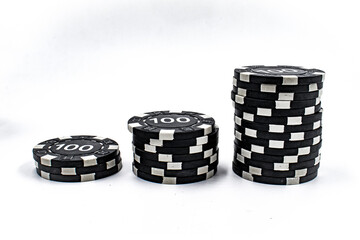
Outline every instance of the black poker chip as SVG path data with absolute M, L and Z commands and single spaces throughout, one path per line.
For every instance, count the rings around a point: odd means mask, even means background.
M 256 99 L 271 100 L 276 101 L 274 100 L 292 101 L 296 101 L 309 100 L 318 98 L 322 97 L 323 89 L 318 90 L 310 92 L 261 92 L 249 90 L 239 87 L 237 87 L 233 86 L 233 90 L 232 91 L 238 95 L 242 96 Z
M 320 150 L 312 152 L 308 154 L 302 155 L 269 155 L 250 151 L 250 150 L 242 148 L 235 146 L 235 150 L 234 153 L 235 157 L 240 158 L 247 158 L 253 160 L 262 162 L 277 163 L 295 163 L 307 161 L 311 160 L 315 158 L 319 155 L 321 151 Z
M 313 83 L 322 83 L 324 79 L 325 75 L 324 71 L 317 69 L 307 69 L 302 67 L 288 66 L 284 65 L 272 66 L 256 65 L 258 66 L 248 66 L 234 69 L 234 77 L 238 80 L 244 82 L 256 83 L 260 84 L 267 83 L 265 84 L 288 85 L 294 86 L 301 85 L 307 85 Z
M 92 166 L 103 163 L 113 159 L 119 155 L 119 148 L 118 143 L 111 139 L 95 136 L 80 135 L 78 136 L 73 136 L 51 139 L 37 144 L 33 149 L 33 158 L 42 165 L 52 167 L 85 167 Z
M 321 98 L 312 99 L 308 100 L 295 101 L 275 100 L 265 100 L 246 97 L 239 95 L 238 96 L 235 92 L 231 91 L 231 97 L 233 101 L 237 104 L 241 105 L 245 105 L 251 107 L 269 108 L 274 109 L 301 109 L 315 106 L 319 104 L 320 104 Z
M 243 127 L 245 127 L 261 131 L 273 133 L 280 133 L 297 132 L 301 132 L 310 131 L 318 129 L 322 127 L 322 120 L 317 121 L 313 123 L 300 125 L 292 125 L 274 124 L 270 124 L 253 122 L 245 120 L 235 115 L 234 117 L 235 123 L 235 130 L 236 128 L 236 131 L 238 126 Z
M 183 155 L 188 154 L 190 155 L 204 152 L 210 149 L 216 148 L 218 144 L 218 141 L 211 142 L 203 145 L 199 145 L 186 147 L 159 147 L 147 144 L 142 144 L 144 143 L 139 142 L 134 139 L 133 141 L 133 145 L 137 148 L 147 152 L 153 153 L 164 154 L 174 154 Z
M 322 118 L 322 113 L 323 113 L 322 109 L 318 112 L 314 114 L 310 115 L 300 116 L 275 117 L 275 116 L 270 117 L 266 116 L 261 116 L 243 111 L 237 109 L 235 112 L 235 116 L 236 116 L 247 121 L 253 122 L 270 124 L 285 125 L 300 125 L 309 124 L 320 121 Z
M 314 145 L 312 145 L 296 148 L 285 148 L 279 149 L 261 146 L 262 145 L 253 144 L 248 142 L 242 141 L 240 141 L 237 139 L 234 140 L 235 146 L 235 148 L 243 148 L 256 153 L 271 155 L 279 156 L 290 155 L 306 155 L 317 151 L 321 148 L 322 142 L 323 141 L 321 141 Z
M 259 176 L 251 174 L 250 173 L 238 168 L 235 166 L 233 166 L 233 170 L 235 174 L 247 180 L 254 182 L 266 184 L 281 185 L 295 185 L 308 182 L 316 178 L 318 174 L 318 171 L 315 172 L 311 174 L 301 177 L 275 177 Z
M 218 161 L 218 151 L 211 156 L 210 157 L 198 160 L 191 161 L 175 162 L 165 162 L 155 161 L 149 160 L 138 155 L 134 153 L 134 163 L 135 161 L 145 166 L 158 168 L 166 170 L 178 170 L 193 169 L 201 167 L 206 165 L 210 165 L 213 163 Z
M 281 85 L 262 83 L 263 84 L 255 83 L 250 83 L 238 80 L 234 77 L 233 80 L 233 86 L 236 87 L 259 92 L 270 93 L 290 92 L 295 93 L 304 93 L 318 91 L 323 88 L 323 82 L 309 84 L 307 85 Z
M 157 183 L 166 184 L 174 184 L 172 185 L 181 184 L 186 184 L 198 182 L 206 180 L 213 177 L 216 173 L 217 172 L 217 168 L 214 169 L 207 173 L 201 175 L 185 177 L 167 177 L 157 176 L 143 172 L 139 170 L 134 166 L 133 167 L 133 171 L 136 176 L 144 180 Z
M 261 183 L 287 185 L 304 183 L 316 178 L 319 169 L 322 143 L 322 124 L 323 110 L 321 106 L 321 99 L 325 74 L 323 70 L 283 65 L 273 66 L 256 65 L 234 69 L 233 83 L 231 97 L 235 111 L 234 116 L 235 127 L 234 155 L 233 170 L 235 174 L 248 180 Z
M 160 168 L 152 167 L 144 165 L 135 161 L 134 160 L 133 164 L 137 169 L 145 173 L 147 173 L 155 176 L 168 177 L 189 177 L 201 175 L 208 173 L 212 170 L 218 167 L 218 161 L 215 162 L 209 165 L 206 165 L 191 169 L 173 170 L 164 169 Z
M 240 170 L 250 173 L 250 174 L 258 176 L 283 178 L 298 177 L 302 177 L 315 173 L 319 168 L 320 167 L 320 163 L 316 165 L 311 167 L 293 170 L 283 171 L 269 170 L 271 169 L 262 168 L 254 166 L 237 161 L 233 161 L 233 167 L 237 168 Z
M 128 122 L 128 130 L 136 136 L 147 138 L 152 138 L 162 140 L 180 140 L 198 137 L 208 135 L 214 131 L 215 125 L 215 120 L 205 114 L 187 111 L 176 112 L 168 111 L 157 111 L 153 112 L 150 112 L 130 118 Z
M 295 116 L 308 115 L 312 115 L 320 111 L 322 108 L 320 103 L 316 105 L 303 108 L 285 109 L 277 109 L 269 107 L 247 106 L 249 105 L 239 104 L 233 101 L 233 105 L 236 111 L 237 110 L 243 111 L 261 116 L 278 117 L 276 116 L 283 117 Z
M 216 143 L 218 140 L 219 132 L 219 128 L 215 127 L 214 131 L 208 135 L 202 136 L 200 137 L 181 140 L 175 141 L 171 141 L 163 140 L 148 138 L 141 138 L 134 135 L 133 136 L 133 142 L 135 142 L 144 145 L 146 144 L 151 146 L 169 148 L 176 148 L 187 147 L 205 145 L 211 143 Z
M 256 161 L 251 159 L 246 158 L 237 155 L 234 159 L 234 161 L 237 161 L 243 164 L 250 165 L 255 167 L 267 169 L 275 171 L 289 171 L 307 168 L 312 167 L 319 164 L 321 159 L 321 154 L 316 157 L 307 161 L 300 162 L 296 163 L 273 163 L 260 161 Z
M 128 122 L 128 129 L 133 135 L 132 140 L 134 156 L 133 169 L 134 174 L 140 178 L 153 182 L 168 184 L 178 184 L 191 183 L 205 180 L 213 176 L 216 172 L 219 161 L 218 149 L 219 129 L 214 119 L 207 115 L 200 113 L 188 111 L 181 111 L 177 112 L 169 111 L 155 111 L 132 117 Z
M 302 140 L 314 138 L 319 136 L 322 135 L 322 127 L 319 128 L 314 130 L 309 131 L 297 132 L 293 132 L 275 133 L 257 130 L 250 128 L 244 127 L 237 125 L 236 126 L 234 133 L 236 137 L 242 135 L 243 135 L 254 138 L 265 139 L 273 140 L 294 141 L 302 141 Z
M 209 157 L 216 153 L 218 151 L 218 147 L 215 147 L 203 152 L 192 154 L 180 154 L 182 155 L 174 154 L 160 154 L 147 152 L 137 148 L 133 145 L 133 152 L 141 157 L 148 159 L 152 161 L 167 162 L 178 162 L 195 161 L 204 159 Z
M 268 139 L 254 138 L 246 136 L 246 135 L 239 134 L 236 136 L 236 140 L 248 143 L 275 149 L 299 148 L 316 145 L 321 142 L 321 135 L 313 138 L 299 141 L 292 141 L 276 140 Z

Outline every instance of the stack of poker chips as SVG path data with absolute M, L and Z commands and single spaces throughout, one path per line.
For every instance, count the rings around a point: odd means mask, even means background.
M 38 175 L 46 179 L 51 180 L 65 182 L 82 182 L 95 180 L 113 175 L 119 172 L 122 167 L 122 163 L 118 144 L 112 139 L 95 136 L 80 135 L 82 136 L 74 136 L 51 139 L 40 143 L 33 148 L 33 156 L 35 161 L 36 171 Z
M 200 113 L 184 111 L 177 112 L 165 111 L 157 111 L 147 113 L 132 117 L 128 122 L 128 129 L 133 135 L 133 171 L 135 175 L 142 179 L 156 183 L 171 184 L 179 184 L 192 183 L 206 180 L 214 176 L 217 170 L 218 162 L 218 134 L 219 130 L 215 123 L 214 119 L 206 115 Z
M 299 67 L 285 66 L 251 66 L 235 69 L 233 81 L 233 89 L 231 96 L 235 110 L 235 151 L 233 165 L 233 171 L 241 177 L 251 181 L 270 184 L 288 185 L 304 183 L 316 178 L 320 163 L 320 150 L 322 142 L 322 118 L 321 97 L 325 73 L 317 69 L 307 69 Z

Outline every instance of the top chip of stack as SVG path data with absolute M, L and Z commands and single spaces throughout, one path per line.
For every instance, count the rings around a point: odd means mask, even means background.
M 200 113 L 185 111 L 176 112 L 168 111 L 157 111 L 143 114 L 130 118 L 128 122 L 128 129 L 133 135 L 133 147 L 134 155 L 133 170 L 134 174 L 141 178 L 152 182 L 170 184 L 178 184 L 191 183 L 205 180 L 213 176 L 217 172 L 218 158 L 218 128 L 215 124 L 215 120 L 208 116 Z
M 236 174 L 251 181 L 272 184 L 297 184 L 309 181 L 315 178 L 318 172 L 320 157 L 322 126 L 321 122 L 322 118 L 321 97 L 325 74 L 322 70 L 290 66 L 249 66 L 240 68 L 234 70 L 232 98 L 235 109 L 235 152 L 233 164 L 233 169 Z
M 82 135 L 80 136 L 71 136 L 51 139 L 37 144 L 33 149 L 33 155 L 38 175 L 46 179 L 51 180 L 65 182 L 81 182 L 94 180 L 110 176 L 120 171 L 122 167 L 122 163 L 118 143 L 111 139 L 94 136 Z

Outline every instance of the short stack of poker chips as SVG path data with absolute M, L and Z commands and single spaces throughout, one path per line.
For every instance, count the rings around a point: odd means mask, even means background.
M 73 136 L 51 139 L 37 144 L 33 149 L 33 156 L 35 161 L 36 171 L 38 175 L 46 179 L 51 180 L 65 182 L 80 182 L 96 180 L 113 175 L 119 172 L 122 167 L 122 163 L 118 143 L 111 139 L 94 136 L 82 135 L 80 136 Z
M 250 181 L 271 184 L 287 185 L 304 183 L 316 178 L 320 164 L 322 137 L 322 118 L 321 97 L 325 73 L 320 70 L 289 66 L 249 66 L 234 70 L 235 74 L 233 80 L 233 89 L 231 96 L 235 110 L 235 149 L 233 165 L 233 171 L 238 175 Z
M 206 115 L 200 113 L 185 111 L 176 112 L 168 111 L 157 111 L 147 113 L 132 117 L 128 122 L 128 129 L 133 135 L 133 171 L 136 176 L 145 180 L 157 183 L 170 184 L 179 184 L 192 183 L 206 180 L 214 176 L 217 170 L 218 162 L 218 134 L 219 130 L 215 123 L 214 119 Z

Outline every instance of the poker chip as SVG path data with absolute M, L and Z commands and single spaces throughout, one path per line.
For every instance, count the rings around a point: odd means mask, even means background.
M 121 170 L 122 164 L 118 143 L 111 139 L 96 136 L 78 135 L 51 139 L 37 144 L 33 149 L 33 157 L 35 161 L 35 165 L 38 175 L 46 179 L 50 180 L 66 182 L 79 182 L 95 180 L 113 175 Z
M 284 155 L 278 156 L 272 155 L 268 155 L 260 153 L 253 152 L 236 146 L 235 149 L 234 153 L 238 156 L 239 156 L 251 159 L 257 161 L 261 161 L 275 163 L 295 163 L 299 162 L 308 161 L 315 158 L 319 155 L 321 151 L 315 151 L 311 153 L 304 155 Z
M 235 110 L 238 110 L 254 114 L 261 116 L 276 117 L 276 116 L 285 117 L 293 116 L 310 115 L 314 114 L 320 111 L 321 109 L 321 103 L 318 104 L 314 106 L 304 107 L 306 108 L 285 109 L 278 109 L 262 107 L 248 106 L 243 104 L 239 104 L 235 102 L 233 102 L 233 107 L 234 105 Z
M 214 130 L 211 134 L 195 138 L 188 139 L 175 141 L 171 141 L 155 139 L 147 138 L 148 139 L 142 138 L 140 138 L 134 135 L 133 137 L 133 141 L 136 142 L 143 144 L 147 144 L 152 146 L 172 148 L 195 146 L 204 145 L 210 143 L 214 143 L 218 141 L 218 133 L 219 131 L 216 125 Z
M 316 157 L 307 161 L 300 162 L 294 163 L 277 163 L 267 162 L 249 159 L 237 154 L 235 158 L 234 157 L 234 162 L 238 161 L 244 164 L 246 164 L 257 167 L 262 168 L 268 169 L 276 171 L 285 171 L 301 169 L 305 168 L 312 167 L 320 163 L 321 155 L 319 155 Z
M 143 158 L 138 155 L 134 153 L 134 161 L 146 166 L 164 169 L 167 170 L 178 170 L 193 169 L 212 164 L 213 163 L 217 161 L 218 161 L 218 150 L 216 153 L 209 157 L 201 160 L 190 161 L 176 162 L 166 162 L 154 161 Z
M 134 166 L 133 167 L 133 173 L 138 177 L 144 180 L 157 183 L 166 184 L 174 184 L 172 185 L 181 184 L 185 184 L 198 182 L 206 180 L 212 177 L 216 174 L 217 170 L 217 168 L 214 169 L 207 173 L 195 176 L 183 177 L 167 177 L 157 176 L 140 171 Z
M 261 100 L 253 98 L 246 97 L 239 95 L 232 91 L 231 93 L 231 97 L 234 102 L 241 105 L 245 105 L 251 107 L 269 108 L 274 109 L 295 109 L 311 107 L 320 104 L 321 100 L 320 98 L 312 99 L 308 100 L 296 101 L 274 100 Z
M 323 82 L 318 83 L 314 83 L 306 85 L 294 85 L 296 86 L 282 85 L 270 84 L 264 83 L 260 84 L 254 83 L 250 83 L 237 80 L 234 76 L 233 81 L 233 86 L 237 88 L 242 88 L 248 90 L 256 91 L 262 93 L 278 93 L 282 92 L 301 93 L 314 92 L 323 89 Z
M 259 116 L 255 114 L 244 112 L 246 111 L 236 110 L 235 112 L 235 116 L 236 116 L 247 121 L 253 122 L 270 124 L 283 125 L 300 125 L 309 124 L 320 121 L 322 118 L 322 108 L 320 111 L 314 114 L 310 115 L 300 116 L 278 117 Z
M 308 69 L 300 67 L 282 65 L 274 66 L 270 66 L 258 65 L 256 66 L 249 66 L 238 68 L 234 70 L 234 78 L 240 81 L 244 82 L 248 82 L 262 84 L 290 85 L 307 85 L 313 83 L 322 83 L 326 74 L 322 70 L 316 69 Z
M 236 87 L 234 86 L 232 91 L 236 94 L 241 96 L 258 99 L 270 100 L 274 100 L 295 101 L 299 101 L 304 100 L 315 99 L 321 97 L 322 95 L 323 90 L 321 89 L 316 91 L 308 92 L 277 92 L 279 93 L 260 92 L 249 90 L 242 88 Z
M 236 141 L 241 141 L 256 145 L 265 146 L 269 148 L 280 149 L 287 148 L 298 148 L 316 145 L 317 144 L 321 142 L 321 136 L 318 136 L 311 139 L 309 139 L 298 141 L 293 141 L 275 140 L 256 138 L 254 138 L 248 137 L 240 133 L 235 136 L 236 137 Z
M 242 170 L 234 166 L 233 165 L 233 169 L 234 173 L 243 178 L 250 181 L 267 184 L 280 185 L 295 185 L 308 182 L 316 178 L 318 173 L 318 171 L 309 175 L 302 177 L 290 177 L 286 178 L 280 177 L 271 177 L 259 176 L 251 174 L 248 172 Z
M 323 110 L 321 106 L 321 98 L 323 91 L 324 71 L 317 69 L 307 69 L 302 67 L 284 66 L 267 66 L 258 65 L 234 69 L 233 85 L 231 96 L 235 110 L 234 114 L 235 130 L 233 170 L 235 174 L 250 181 L 269 184 L 288 185 L 304 183 L 312 180 L 317 177 L 320 164 L 322 140 L 322 122 Z
M 283 178 L 298 177 L 303 177 L 314 173 L 319 169 L 320 165 L 320 163 L 316 165 L 311 167 L 293 170 L 281 171 L 272 170 L 264 168 L 262 168 L 243 163 L 238 161 L 234 161 L 233 163 L 233 167 L 237 168 L 242 171 L 248 172 L 250 174 L 258 176 L 271 177 L 279 177 Z
M 176 154 L 183 155 L 188 154 L 188 155 L 192 154 L 201 153 L 214 148 L 216 147 L 218 142 L 216 141 L 202 145 L 191 146 L 185 147 L 161 147 L 155 146 L 148 144 L 143 144 L 133 139 L 133 145 L 137 148 L 147 152 L 153 153 L 166 154 Z
M 322 127 L 322 123 L 321 120 L 317 121 L 313 123 L 300 125 L 293 125 L 277 124 L 273 124 L 259 123 L 245 120 L 235 115 L 234 117 L 235 123 L 235 128 L 237 128 L 237 126 L 244 127 L 252 128 L 253 129 L 266 132 L 267 131 L 271 133 L 280 133 L 295 132 L 310 131 L 318 129 Z
M 128 122 L 128 130 L 136 136 L 161 140 L 177 140 L 193 138 L 208 135 L 214 131 L 215 125 L 215 120 L 212 118 L 206 115 L 194 112 L 184 111 L 180 112 L 162 111 L 155 112 L 150 112 L 132 117 Z
M 280 156 L 289 155 L 306 155 L 319 150 L 321 147 L 322 142 L 321 141 L 314 145 L 301 147 L 297 148 L 284 148 L 280 149 L 276 148 L 272 148 L 243 141 L 239 141 L 238 139 L 235 139 L 234 144 L 235 142 L 235 148 L 240 148 L 247 149 L 247 150 L 261 154 L 270 155 Z
M 185 111 L 174 112 L 172 111 L 155 111 L 135 116 L 129 119 L 128 124 L 128 129 L 133 135 L 133 173 L 141 179 L 157 183 L 170 184 L 177 184 L 192 183 L 208 179 L 216 173 L 218 164 L 218 137 L 219 129 L 216 125 L 214 119 L 204 114 L 195 112 Z
M 184 154 L 180 155 L 176 154 L 159 154 L 147 152 L 137 148 L 133 145 L 133 152 L 139 156 L 145 159 L 152 160 L 150 161 L 169 162 L 176 162 L 195 161 L 202 160 L 210 157 L 215 153 L 218 151 L 218 147 L 212 148 L 206 151 L 198 153 L 192 154 Z
M 190 169 L 172 170 L 164 169 L 143 165 L 135 161 L 134 160 L 133 164 L 139 171 L 156 176 L 167 177 L 189 177 L 201 175 L 205 174 L 218 167 L 218 161 L 215 162 L 209 165 L 205 165 L 197 168 Z
M 249 137 L 264 139 L 274 140 L 295 141 L 300 141 L 302 140 L 314 138 L 318 136 L 321 136 L 322 132 L 322 127 L 319 128 L 314 130 L 301 132 L 292 132 L 278 133 L 266 132 L 253 129 L 240 126 L 237 125 L 235 130 L 234 133 L 236 137 L 239 134 L 245 135 Z

